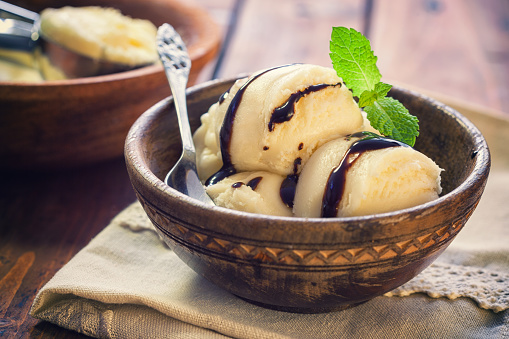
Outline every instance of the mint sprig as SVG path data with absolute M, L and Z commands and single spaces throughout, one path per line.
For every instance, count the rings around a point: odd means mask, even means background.
M 376 129 L 383 135 L 405 143 L 414 147 L 416 138 L 419 134 L 418 118 L 414 116 L 397 100 L 386 96 L 392 86 L 381 81 L 381 75 L 376 65 L 377 58 L 371 49 L 369 40 L 359 32 L 352 28 L 340 27 L 333 27 L 330 44 L 330 55 L 334 69 L 343 80 L 346 85 L 358 99 L 358 105 L 366 111 L 368 119 L 372 127 Z

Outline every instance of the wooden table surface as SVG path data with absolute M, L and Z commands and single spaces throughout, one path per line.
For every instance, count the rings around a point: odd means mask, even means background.
M 280 64 L 300 62 L 331 66 L 328 54 L 331 26 L 353 27 L 367 35 L 378 58 L 378 65 L 386 82 L 401 84 L 482 106 L 490 113 L 509 116 L 509 1 L 503 0 L 276 0 L 193 0 L 207 9 L 223 29 L 225 38 L 224 49 L 215 63 L 208 66 L 200 77 L 200 81 L 233 76 Z M 33 318 L 28 313 L 37 291 L 71 258 L 105 227 L 114 216 L 135 200 L 123 160 L 119 158 L 89 167 L 54 173 L 0 173 L 0 337 L 35 337 L 39 338 L 78 337 L 82 335 Z

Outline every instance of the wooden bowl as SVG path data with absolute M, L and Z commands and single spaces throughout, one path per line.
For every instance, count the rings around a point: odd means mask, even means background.
M 478 129 L 457 112 L 431 99 L 401 88 L 394 88 L 389 95 L 398 99 L 414 114 L 419 117 L 421 132 L 415 147 L 435 160 L 444 171 L 442 176 L 443 194 L 439 199 L 422 205 L 394 212 L 360 217 L 312 219 L 268 216 L 246 213 L 214 206 L 209 207 L 172 189 L 163 183 L 163 178 L 182 152 L 172 99 L 165 99 L 141 115 L 131 129 L 126 140 L 125 156 L 131 181 L 139 200 L 161 236 L 182 260 L 199 274 L 232 293 L 253 303 L 281 310 L 301 312 L 318 312 L 341 309 L 364 302 L 398 287 L 414 277 L 437 258 L 463 227 L 478 203 L 485 186 L 490 166 L 490 155 L 486 142 Z M 188 93 L 190 119 L 193 129 L 199 125 L 199 117 L 233 84 L 233 80 L 206 83 L 192 88 Z
M 58 81 L 50 81 L 36 84 L 28 83 L 0 82 L 0 167 L 10 169 L 44 169 L 48 170 L 80 166 L 122 156 L 125 138 L 129 129 L 141 113 L 170 94 L 170 89 L 161 65 L 152 65 L 138 69 L 109 75 Z M 221 39 L 219 28 L 203 9 L 177 0 L 150 0 L 144 1 L 122 0 L 83 0 L 79 1 L 31 0 L 18 2 L 15 4 L 38 12 L 47 7 L 59 7 L 69 4 L 76 6 L 94 5 L 117 8 L 131 17 L 151 20 L 157 27 L 166 22 L 174 26 L 186 42 L 192 62 L 189 84 L 192 85 L 203 68 L 217 53 Z

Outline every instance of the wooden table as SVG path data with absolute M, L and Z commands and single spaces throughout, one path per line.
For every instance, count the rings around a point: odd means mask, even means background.
M 509 3 L 505 0 L 341 0 L 193 0 L 207 8 L 224 30 L 225 38 L 224 48 L 216 63 L 209 65 L 200 78 L 200 82 L 215 77 L 229 77 L 284 63 L 303 62 L 330 66 L 328 52 L 331 26 L 354 27 L 368 36 L 379 59 L 378 64 L 386 82 L 405 85 L 468 105 L 481 106 L 488 114 L 509 115 Z M 79 337 L 80 335 L 30 317 L 28 313 L 36 293 L 64 264 L 82 248 L 118 213 L 135 200 L 122 159 L 113 159 L 107 162 L 84 168 L 52 173 L 0 173 L 0 337 Z

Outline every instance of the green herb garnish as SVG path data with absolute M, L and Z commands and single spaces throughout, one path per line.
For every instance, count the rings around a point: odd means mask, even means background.
M 381 81 L 381 75 L 376 65 L 377 58 L 371 49 L 369 40 L 359 32 L 351 28 L 341 27 L 333 27 L 330 44 L 330 55 L 334 69 L 358 100 L 359 107 L 363 108 L 371 125 L 383 135 L 405 143 L 413 147 L 419 132 L 418 119 L 414 116 L 397 100 L 386 96 L 392 86 Z

